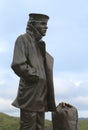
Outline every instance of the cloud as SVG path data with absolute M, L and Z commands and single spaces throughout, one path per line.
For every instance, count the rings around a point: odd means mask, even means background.
M 19 78 L 15 75 L 10 73 L 2 73 L 2 76 L 0 76 L 0 112 L 3 112 L 10 115 L 15 116 L 19 116 L 19 110 L 11 105 L 11 104 L 16 97 L 17 93 L 18 87 Z
M 88 110 L 88 96 L 81 96 L 79 95 L 78 97 L 74 97 L 73 102 L 74 103 L 78 106 L 79 110 Z
M 1 42 L 0 47 L 0 53 L 2 53 L 7 52 L 8 45 L 7 47 L 6 41 L 5 41 L 1 39 L 0 40 L 0 44 Z
M 4 81 L 3 79 L 1 80 L 0 81 L 0 96 L 4 98 L 5 99 L 10 99 L 10 100 L 15 98 L 17 93 L 18 88 L 18 84 L 19 80 L 17 77 L 13 76 L 13 77 L 6 79 L 8 78 L 4 78 Z
M 73 84 L 72 83 L 62 79 L 56 78 L 58 79 L 53 80 L 55 81 L 55 85 L 56 95 L 65 95 L 66 96 L 67 94 L 67 97 L 69 92 L 70 94 L 71 89 L 73 86 Z
M 7 99 L 5 99 L 0 97 L 0 111 L 2 112 L 3 111 L 7 111 L 12 109 L 11 105 L 10 105 L 12 101 L 13 100 Z
M 88 86 L 87 88 L 88 84 L 88 80 L 86 81 L 81 81 L 83 80 L 79 81 L 74 81 L 65 79 L 61 79 L 60 76 L 56 76 L 58 77 L 54 78 L 55 94 L 56 102 L 57 106 L 60 102 L 66 102 L 71 104 L 75 106 L 80 111 L 82 111 L 86 110 L 87 112 L 88 106 Z
M 8 114 L 12 116 L 13 116 L 17 117 L 15 116 L 19 117 L 20 115 L 19 109 L 16 108 L 11 105 L 12 101 L 13 100 L 7 99 L 3 99 L 5 98 L 0 97 L 0 112 L 2 112 Z
M 82 110 L 84 111 L 79 110 L 78 112 L 78 116 L 80 117 L 84 117 L 83 118 L 85 117 L 88 118 L 88 110 Z

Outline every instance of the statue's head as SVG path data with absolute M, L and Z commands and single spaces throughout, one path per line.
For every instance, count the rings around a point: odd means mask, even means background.
M 49 19 L 49 16 L 48 16 L 44 14 L 31 13 L 30 15 L 29 13 L 29 23 L 33 25 L 39 32 L 42 36 L 45 36 L 46 32 L 47 28 L 48 30 L 47 23 Z

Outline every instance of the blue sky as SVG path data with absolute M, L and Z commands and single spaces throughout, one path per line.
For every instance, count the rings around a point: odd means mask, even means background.
M 12 60 L 14 44 L 16 39 L 20 34 L 25 33 L 26 26 L 28 19 L 28 14 L 31 13 L 42 13 L 46 14 L 50 16 L 50 19 L 48 23 L 48 29 L 46 37 L 43 38 L 46 42 L 47 49 L 54 58 L 54 79 L 55 95 L 56 103 L 58 104 L 63 101 L 71 104 L 75 106 L 78 110 L 79 117 L 88 117 L 88 63 L 87 59 L 88 55 L 88 1 L 86 0 L 73 0 L 75 1 L 67 0 L 42 0 L 32 1 L 28 0 L 24 1 L 18 0 L 13 1 L 11 0 L 0 0 L 0 46 L 0 81 L 0 112 L 4 112 L 8 114 L 16 116 L 19 115 L 19 110 L 11 106 L 11 102 L 15 99 L 17 92 L 19 79 L 13 72 L 10 67 Z M 48 113 L 45 117 L 49 118 Z

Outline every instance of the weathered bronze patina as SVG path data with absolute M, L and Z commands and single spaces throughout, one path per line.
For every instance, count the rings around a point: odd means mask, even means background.
M 20 77 L 18 93 L 16 98 L 12 104 L 13 105 L 16 107 L 20 108 L 20 130 L 44 130 L 44 113 L 48 111 L 55 111 L 56 108 L 55 103 L 54 95 L 53 76 L 53 57 L 47 52 L 46 51 L 46 47 L 45 43 L 42 39 L 43 36 L 45 36 L 47 28 L 47 23 L 49 19 L 50 18 L 46 15 L 42 14 L 37 14 L 31 13 L 33 14 L 29 14 L 29 18 L 26 30 L 26 33 L 19 36 L 16 40 L 14 50 L 13 60 L 11 66 L 15 73 Z

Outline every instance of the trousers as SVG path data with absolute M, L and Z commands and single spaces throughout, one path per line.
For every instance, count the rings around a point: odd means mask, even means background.
M 43 112 L 31 112 L 26 110 L 22 110 L 21 108 L 20 113 L 20 129 L 18 130 L 44 130 L 44 125 L 45 113 Z

